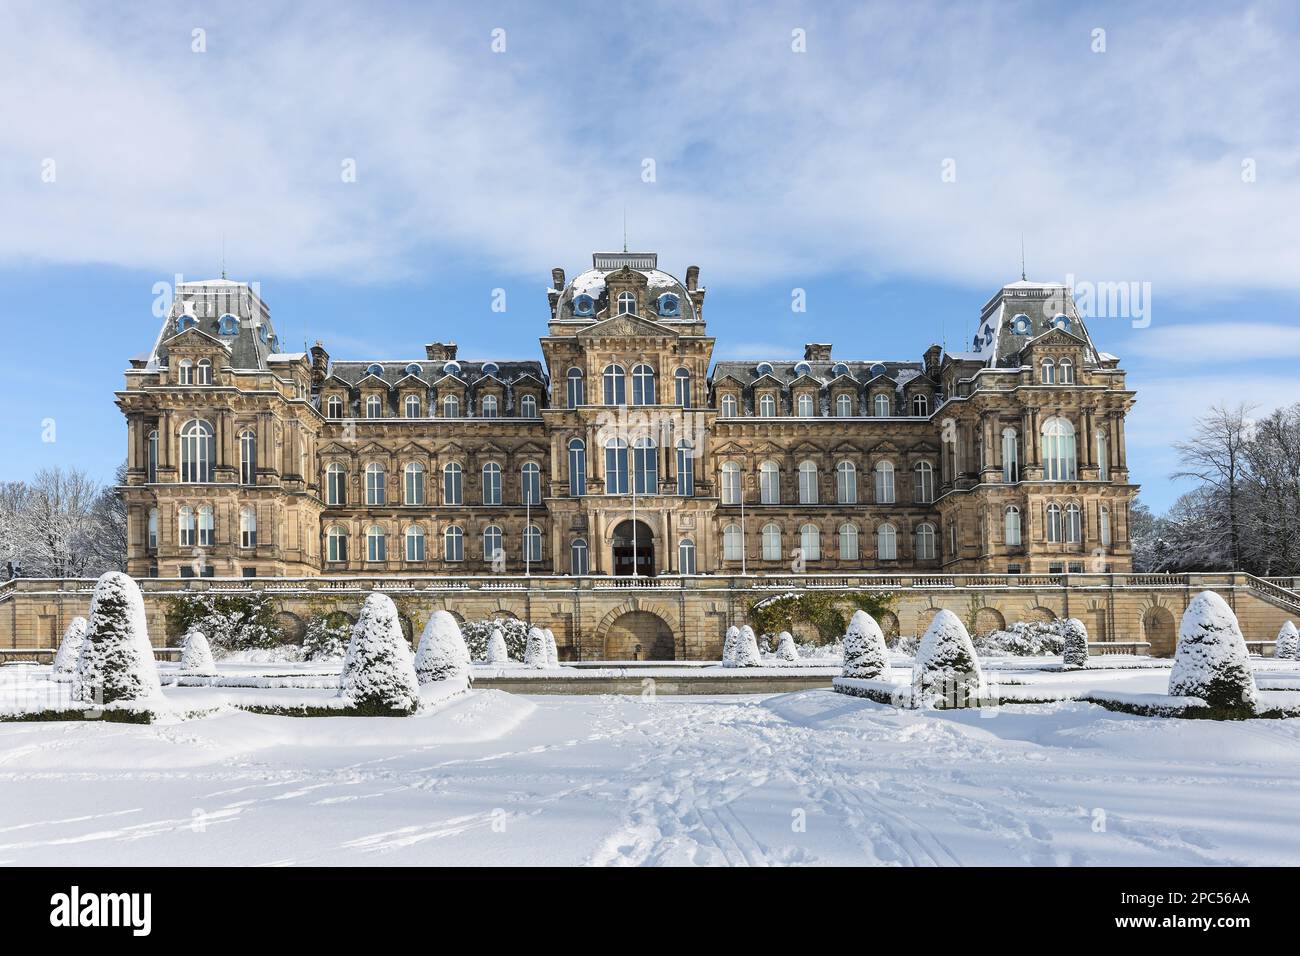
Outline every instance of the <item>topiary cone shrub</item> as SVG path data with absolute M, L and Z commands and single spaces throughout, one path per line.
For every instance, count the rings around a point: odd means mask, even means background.
M 979 706 L 983 690 L 982 673 L 969 634 L 959 618 L 950 610 L 940 609 L 920 641 L 913 670 L 911 703 L 912 707 L 944 709 Z
M 65 682 L 74 681 L 80 655 L 87 636 L 88 622 L 84 617 L 74 617 L 65 631 L 52 665 L 51 680 Z
M 890 676 L 889 656 L 883 633 L 878 624 L 866 611 L 858 610 L 852 616 L 843 640 L 844 654 L 842 677 L 873 680 L 888 680 Z
M 1226 717 L 1247 717 L 1256 714 L 1258 699 L 1247 648 L 1235 615 L 1224 599 L 1214 592 L 1204 590 L 1192 599 L 1182 617 L 1169 688 L 1169 695 L 1198 698 Z
M 367 597 L 352 632 L 341 675 L 339 696 L 348 698 L 359 713 L 372 716 L 403 716 L 412 714 L 420 707 L 419 686 L 409 644 L 402 631 L 396 607 L 388 595 L 373 593 Z
M 107 572 L 99 578 L 93 593 L 85 643 L 80 654 L 74 692 L 78 699 L 86 703 L 109 704 L 138 701 L 161 696 L 161 688 L 152 647 L 149 641 L 143 599 L 137 583 L 123 572 Z
M 1074 618 L 1070 618 L 1065 620 L 1062 626 L 1063 644 L 1063 668 L 1068 669 L 1078 669 L 1086 667 L 1088 662 L 1088 636 L 1086 628 L 1081 620 Z
M 450 612 L 443 610 L 434 610 L 422 632 L 414 662 L 415 672 L 420 685 L 454 678 L 469 677 L 471 660 L 470 653 L 455 617 Z

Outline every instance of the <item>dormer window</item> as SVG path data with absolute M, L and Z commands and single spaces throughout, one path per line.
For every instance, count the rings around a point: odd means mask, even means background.
M 630 292 L 624 292 L 619 294 L 617 298 L 618 315 L 636 315 L 636 299 L 634 294 Z
M 456 376 L 459 376 L 461 372 L 461 366 L 459 362 L 453 361 L 449 361 L 444 364 L 443 369 L 444 374 Z
M 853 399 L 851 395 L 845 394 L 840 394 L 836 400 L 836 417 L 852 417 L 853 413 Z
M 191 360 L 187 359 L 183 359 L 178 363 L 177 376 L 178 385 L 189 385 L 193 384 L 193 364 Z
M 383 373 L 383 365 L 376 363 L 369 364 L 366 369 L 366 375 L 372 375 L 382 377 Z
M 890 396 L 881 392 L 875 396 L 873 400 L 874 417 L 890 417 L 892 413 L 892 404 Z
M 343 417 L 343 402 L 341 396 L 333 395 L 328 397 L 326 404 L 326 417 L 332 419 L 339 419 Z
M 536 418 L 538 414 L 537 409 L 537 400 L 535 396 L 531 395 L 523 395 L 520 401 L 520 413 L 522 418 Z
M 500 370 L 499 365 L 495 362 L 487 362 L 482 365 L 481 370 L 484 375 L 497 376 Z
M 382 401 L 380 397 L 376 395 L 371 395 L 366 397 L 365 402 L 365 417 L 370 418 L 378 418 L 382 417 Z
M 1028 315 L 1021 313 L 1014 316 L 1011 323 L 1012 331 L 1017 335 L 1029 335 L 1032 330 L 1032 323 Z
M 913 394 L 911 401 L 913 416 L 922 417 L 929 415 L 929 406 L 928 397 L 924 394 Z
M 1056 367 L 1055 362 L 1049 358 L 1042 361 L 1040 369 L 1040 379 L 1042 384 L 1047 385 L 1052 385 L 1056 384 Z
M 272 334 L 269 338 L 268 345 L 270 349 L 273 353 L 278 353 L 280 343 L 277 335 Z
M 482 398 L 481 405 L 481 413 L 483 418 L 494 418 L 498 417 L 498 398 L 494 395 L 486 395 Z
M 406 365 L 404 370 L 407 375 L 416 376 L 416 377 L 420 376 L 422 369 L 418 363 L 411 363 Z
M 801 361 L 794 366 L 794 372 L 796 376 L 810 375 L 811 370 L 809 363 L 805 361 Z
M 680 316 L 680 301 L 676 295 L 671 293 L 665 293 L 659 297 L 658 304 L 658 311 L 660 316 Z
M 814 411 L 814 400 L 812 394 L 804 393 L 798 396 L 797 401 L 797 415 L 800 417 L 813 417 Z
M 832 376 L 837 377 L 849 375 L 849 369 L 847 365 L 841 362 L 834 365 L 832 369 Z
M 200 359 L 195 368 L 195 384 L 200 385 L 212 385 L 212 364 L 210 360 L 206 359 Z
M 585 294 L 581 294 L 574 297 L 572 305 L 574 314 L 581 316 L 589 316 L 594 313 L 595 301 L 592 296 Z
M 197 321 L 194 316 L 187 314 L 181 314 L 177 320 L 177 333 L 182 332 L 195 325 Z
M 869 371 L 870 375 L 874 377 L 886 374 L 887 370 L 886 366 L 882 363 L 875 363 L 870 366 Z
M 220 335 L 227 336 L 233 336 L 238 334 L 239 330 L 239 319 L 232 314 L 226 314 L 220 317 L 218 330 Z
M 773 371 L 773 366 L 767 362 L 760 362 L 756 367 L 755 371 L 758 376 L 772 375 Z
M 737 397 L 733 394 L 727 394 L 722 397 L 721 408 L 722 416 L 730 418 L 737 416 L 738 406 Z
M 759 406 L 759 415 L 762 417 L 776 417 L 776 402 L 775 397 L 771 394 L 765 394 L 760 397 Z
M 1052 327 L 1067 331 L 1070 329 L 1071 321 L 1065 314 L 1057 314 L 1052 321 Z
M 1062 358 L 1058 364 L 1058 379 L 1061 384 L 1074 384 L 1074 369 L 1072 361 L 1068 358 Z
M 258 327 L 259 338 L 264 343 L 268 343 L 270 334 L 268 326 L 262 325 Z

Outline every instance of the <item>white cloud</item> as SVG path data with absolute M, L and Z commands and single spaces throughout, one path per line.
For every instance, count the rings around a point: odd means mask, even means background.
M 1293 358 L 1300 355 L 1300 327 L 1276 323 L 1223 321 L 1219 323 L 1178 324 L 1148 328 L 1129 338 L 1126 353 L 1178 363 L 1212 363 Z

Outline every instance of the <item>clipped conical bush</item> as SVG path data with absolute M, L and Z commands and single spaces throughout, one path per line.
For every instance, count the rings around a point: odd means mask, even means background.
M 777 659 L 788 661 L 796 661 L 800 659 L 800 655 L 792 635 L 786 631 L 782 631 L 779 636 L 776 652 Z
M 537 627 L 531 627 L 528 632 L 525 648 L 524 661 L 525 666 L 537 669 L 546 669 L 548 659 L 548 645 L 544 631 Z
M 434 610 L 422 632 L 414 662 L 415 671 L 419 683 L 426 684 L 454 678 L 469 677 L 471 660 L 469 651 L 458 623 L 450 612 L 443 610 Z
M 734 658 L 737 644 L 740 637 L 740 628 L 734 625 L 727 629 L 724 642 L 722 654 L 722 665 L 729 666 Z
M 149 641 L 143 599 L 137 583 L 123 572 L 107 572 L 98 579 L 92 598 L 86 638 L 79 659 L 75 695 L 83 702 L 108 704 L 141 700 L 161 696 L 161 687 L 152 647 Z
M 180 665 L 181 676 L 192 677 L 214 677 L 218 674 L 207 637 L 198 629 L 190 629 L 183 638 Z
M 1088 662 L 1088 634 L 1085 626 L 1081 620 L 1074 618 L 1068 618 L 1063 623 L 1062 627 L 1063 649 L 1063 668 L 1068 669 L 1076 669 L 1086 667 Z
M 558 647 L 556 639 L 551 629 L 545 627 L 543 631 L 546 637 L 547 667 L 558 667 Z
M 65 631 L 52 665 L 51 680 L 65 682 L 74 680 L 81 651 L 87 635 L 88 623 L 86 619 L 78 616 L 72 619 Z
M 864 610 L 858 609 L 852 616 L 843 640 L 844 654 L 842 677 L 873 680 L 889 680 L 891 676 L 888 653 L 883 632 L 873 617 Z
M 417 710 L 420 702 L 419 685 L 409 644 L 402 632 L 397 610 L 391 598 L 381 593 L 373 593 L 366 598 L 352 633 L 342 670 L 339 695 L 350 699 L 353 706 L 363 714 L 387 716 L 409 715 Z
M 508 651 L 503 630 L 498 626 L 493 631 L 488 641 L 485 659 L 487 663 L 496 664 L 503 664 L 509 662 Z
M 1249 663 L 1248 651 L 1235 614 L 1220 595 L 1204 590 L 1192 599 L 1182 617 L 1169 688 L 1169 695 L 1199 698 L 1213 708 L 1244 716 L 1255 712 L 1257 703 L 1256 686 Z
M 733 649 L 733 653 L 730 661 L 724 661 L 724 666 L 737 667 L 754 667 L 761 666 L 762 660 L 759 650 L 755 633 L 750 625 L 745 624 L 741 627 Z
M 1300 632 L 1292 621 L 1288 620 L 1284 623 L 1279 631 L 1275 647 L 1274 657 L 1278 659 L 1300 659 Z
M 951 611 L 942 608 L 935 616 L 919 645 L 913 670 L 911 703 L 913 707 L 955 708 L 978 706 L 983 690 L 982 673 L 969 634 L 960 619 Z

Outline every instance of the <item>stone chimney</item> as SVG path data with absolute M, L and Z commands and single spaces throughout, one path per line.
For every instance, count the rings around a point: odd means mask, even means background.
M 939 373 L 942 355 L 942 350 L 941 346 L 934 344 L 929 347 L 924 354 L 924 370 L 926 375 L 937 382 L 939 378 Z
M 319 339 L 310 350 L 312 371 L 311 378 L 313 388 L 318 388 L 329 374 L 329 356 Z
M 559 267 L 552 268 L 552 287 L 558 292 L 562 292 L 565 286 L 565 273 L 563 269 Z
M 816 361 L 820 362 L 831 361 L 832 344 L 828 343 L 809 343 L 805 345 L 804 354 L 805 361 Z
M 452 342 L 443 343 L 435 342 L 426 345 L 426 357 L 432 361 L 449 361 L 456 359 L 457 349 L 457 345 Z
M 691 265 L 687 267 L 686 276 L 686 289 L 690 292 L 694 293 L 698 287 L 699 267 L 696 265 Z

